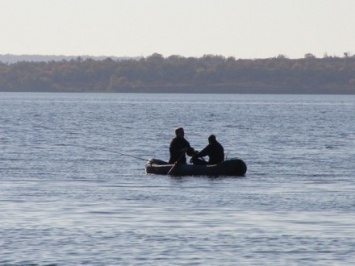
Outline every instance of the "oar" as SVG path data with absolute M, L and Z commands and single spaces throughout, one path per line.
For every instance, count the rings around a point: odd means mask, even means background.
M 185 153 L 186 152 L 182 152 L 178 159 L 176 160 L 174 164 L 171 168 L 168 173 L 168 175 L 172 175 L 171 174 L 180 160 L 181 160 Z

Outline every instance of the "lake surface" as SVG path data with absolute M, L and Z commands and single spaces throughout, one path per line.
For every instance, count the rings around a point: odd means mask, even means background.
M 260 265 L 355 265 L 355 96 L 307 95 L 191 95 L 167 94 L 82 94 L 0 93 L 0 265 Z M 208 136 L 213 133 L 225 148 L 227 156 L 242 158 L 248 165 L 247 175 L 241 178 L 173 177 L 146 175 L 144 171 L 145 159 L 153 158 L 168 160 L 168 148 L 176 126 L 185 127 L 185 136 L 195 149 L 200 150 L 206 145 Z

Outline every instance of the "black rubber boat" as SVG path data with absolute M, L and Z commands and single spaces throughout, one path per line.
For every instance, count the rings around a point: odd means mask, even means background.
M 169 164 L 164 161 L 156 159 L 152 159 L 148 160 L 145 166 L 146 172 L 148 174 L 162 175 L 181 176 L 244 176 L 247 170 L 247 166 L 243 160 L 236 158 L 232 159 L 228 159 L 221 163 L 214 165 L 204 165 L 182 164 Z

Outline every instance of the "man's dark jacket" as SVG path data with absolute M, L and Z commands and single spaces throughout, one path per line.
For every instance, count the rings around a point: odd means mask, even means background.
M 185 152 L 181 151 L 185 148 L 191 148 L 189 143 L 185 138 L 181 137 L 175 137 L 171 142 L 169 147 L 170 155 L 169 163 L 172 164 L 177 162 L 180 163 L 186 164 L 186 157 Z
M 207 145 L 202 151 L 198 153 L 198 157 L 210 156 L 209 157 L 208 165 L 209 164 L 216 164 L 224 161 L 224 150 L 221 144 L 217 141 L 213 141 L 213 142 Z

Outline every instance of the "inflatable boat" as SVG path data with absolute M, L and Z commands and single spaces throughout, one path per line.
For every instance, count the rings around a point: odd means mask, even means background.
M 164 161 L 156 159 L 151 159 L 147 161 L 145 166 L 146 174 L 164 175 L 179 176 L 244 176 L 247 170 L 247 166 L 243 160 L 237 158 L 225 160 L 221 163 L 213 165 L 204 165 L 182 164 L 169 164 Z

